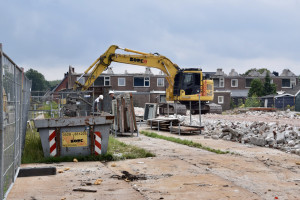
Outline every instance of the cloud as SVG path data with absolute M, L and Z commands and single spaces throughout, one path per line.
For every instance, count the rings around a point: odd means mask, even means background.
M 288 66 L 296 74 L 300 73 L 298 67 L 300 60 L 298 53 L 300 49 L 300 23 L 299 2 L 295 0 L 278 1 L 258 0 L 249 1 L 229 0 L 203 0 L 199 1 L 189 0 L 167 0 L 163 1 L 155 0 L 140 1 L 136 0 L 124 1 L 119 0 L 109 1 L 93 0 L 89 1 L 59 0 L 30 0 L 28 1 L 2 1 L 3 8 L 0 14 L 0 24 L 3 28 L 0 33 L 1 38 L 5 52 L 17 63 L 24 66 L 27 71 L 30 67 L 40 71 L 49 72 L 44 76 L 48 79 L 56 79 L 59 72 L 63 78 L 63 73 L 67 71 L 69 65 L 75 66 L 77 72 L 83 71 L 112 44 L 145 52 L 157 52 L 169 58 L 175 63 L 182 67 L 194 67 L 201 66 L 204 71 L 213 71 L 221 67 L 227 71 L 234 67 L 245 68 L 249 66 L 258 68 L 260 64 L 272 68 L 277 68 L 281 71 Z M 139 71 L 134 67 L 130 67 L 134 71 Z

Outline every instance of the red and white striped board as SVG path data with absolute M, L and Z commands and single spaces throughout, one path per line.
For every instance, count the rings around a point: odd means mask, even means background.
M 96 155 L 100 155 L 101 153 L 101 144 L 102 140 L 101 137 L 101 133 L 99 132 L 94 132 L 95 136 L 95 153 Z
M 50 156 L 54 157 L 55 156 L 57 155 L 56 144 L 56 131 L 54 130 L 49 130 L 49 140 L 50 152 Z

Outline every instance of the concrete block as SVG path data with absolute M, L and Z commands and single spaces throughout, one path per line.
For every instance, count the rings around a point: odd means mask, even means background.
M 295 145 L 295 141 L 294 140 L 290 140 L 288 143 L 289 148 L 290 147 L 294 147 Z
M 37 176 L 41 176 L 56 175 L 56 167 L 35 167 L 33 168 L 20 168 L 19 172 L 18 177 L 26 177 Z
M 250 139 L 250 143 L 254 145 L 261 146 L 265 146 L 266 144 L 266 140 L 263 138 L 255 137 L 251 137 Z
M 277 132 L 276 136 L 276 140 L 277 144 L 281 144 L 285 143 L 285 136 L 284 132 Z

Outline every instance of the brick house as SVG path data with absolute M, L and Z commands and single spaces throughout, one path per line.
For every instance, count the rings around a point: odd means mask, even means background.
M 161 74 L 153 74 L 150 68 L 146 68 L 145 73 L 129 73 L 125 70 L 124 74 L 115 74 L 110 66 L 108 70 L 100 75 L 90 88 L 96 96 L 101 94 L 104 95 L 104 102 L 102 107 L 104 111 L 109 111 L 110 107 L 110 98 L 107 91 L 112 90 L 117 94 L 128 92 L 132 93 L 135 106 L 144 107 L 145 103 L 156 103 L 164 101 L 165 93 L 168 83 L 165 78 L 165 75 Z M 204 72 L 204 74 L 209 74 L 214 81 L 214 90 L 215 90 L 213 103 L 221 105 L 224 111 L 230 109 L 230 104 L 232 100 L 237 105 L 239 99 L 245 100 L 247 98 L 250 87 L 251 81 L 256 78 L 260 78 L 263 82 L 267 72 L 261 74 L 255 70 L 245 75 L 238 74 L 233 68 L 228 75 L 224 73 L 222 69 L 217 69 L 217 72 Z M 274 72 L 270 75 L 272 82 L 276 84 L 277 91 L 285 91 L 291 89 L 298 84 L 298 77 L 288 69 L 284 69 L 280 76 L 278 73 Z M 53 91 L 70 90 L 72 89 L 75 82 L 82 74 L 80 73 L 75 73 L 74 68 L 70 66 L 68 73 L 66 73 L 63 80 Z M 84 83 L 87 77 L 83 77 L 79 82 Z
M 132 93 L 133 98 L 134 106 L 140 107 L 144 107 L 146 103 L 155 103 L 162 102 L 164 99 L 166 88 L 168 87 L 168 83 L 165 79 L 165 77 L 162 73 L 157 75 L 152 73 L 150 68 L 146 68 L 145 73 L 127 73 L 126 71 L 122 74 L 115 74 L 110 67 L 108 70 L 100 75 L 95 81 L 89 90 L 93 90 L 94 98 L 102 94 L 104 97 L 102 107 L 101 109 L 109 113 L 111 109 L 111 99 L 108 94 L 111 89 L 117 95 L 126 92 Z M 79 73 L 75 73 L 75 69 L 70 66 L 68 73 L 66 73 L 62 82 L 52 91 L 54 94 L 60 91 L 67 91 L 72 89 L 75 82 L 83 74 Z M 84 76 L 78 81 L 83 84 L 88 77 Z
M 238 104 L 238 100 L 241 99 L 244 101 L 247 98 L 251 83 L 252 80 L 258 78 L 264 81 L 267 71 L 263 72 L 262 74 L 255 70 L 253 70 L 246 75 L 238 74 L 233 68 L 228 75 L 224 73 L 222 69 L 217 69 L 216 73 L 211 76 L 214 81 L 214 88 L 216 92 L 223 91 L 231 91 L 231 98 L 236 105 Z M 277 91 L 285 91 L 290 89 L 297 85 L 298 85 L 299 81 L 296 75 L 288 69 L 284 69 L 281 74 L 274 72 L 270 75 L 271 79 L 271 83 L 275 83 Z M 221 97 L 216 97 L 219 98 Z

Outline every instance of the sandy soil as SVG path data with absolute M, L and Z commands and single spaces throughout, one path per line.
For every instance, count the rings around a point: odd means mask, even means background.
M 157 157 L 105 163 L 95 162 L 63 163 L 50 165 L 56 166 L 58 170 L 70 169 L 53 176 L 18 178 L 7 199 L 123 199 L 220 199 L 300 199 L 300 165 L 296 164 L 300 161 L 300 156 L 289 154 L 273 149 L 259 147 L 220 140 L 206 139 L 200 135 L 186 135 L 180 136 L 166 132 L 157 132 L 159 134 L 191 140 L 216 149 L 229 150 L 233 154 L 218 154 L 158 139 L 149 138 L 142 135 L 138 137 L 118 137 L 121 141 L 144 148 L 156 154 Z M 110 177 L 114 175 L 121 175 L 124 170 L 134 175 L 146 177 L 146 180 L 135 180 L 129 182 Z M 73 192 L 74 188 L 84 188 L 97 190 L 97 193 L 81 192 Z M 96 179 L 104 180 L 100 185 L 92 185 Z M 27 165 L 21 167 L 34 166 L 36 165 Z M 93 183 L 87 186 L 86 183 Z

